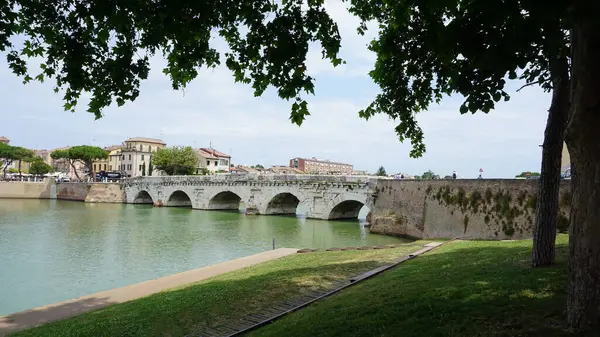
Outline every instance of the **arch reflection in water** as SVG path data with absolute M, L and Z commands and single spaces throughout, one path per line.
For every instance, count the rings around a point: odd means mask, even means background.
M 206 211 L 177 208 L 155 208 L 150 205 L 88 204 L 78 202 L 26 200 L 0 200 L 3 215 L 0 219 L 0 269 L 2 273 L 0 277 L 0 315 L 7 314 L 84 295 L 173 274 L 269 250 L 274 236 L 278 247 L 305 248 L 324 248 L 369 245 L 382 245 L 407 241 L 398 238 L 371 234 L 357 222 L 312 220 L 293 216 L 248 216 L 235 212 Z

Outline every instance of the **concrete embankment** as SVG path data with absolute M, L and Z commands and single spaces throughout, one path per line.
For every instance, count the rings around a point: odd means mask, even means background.
M 65 319 L 114 304 L 126 302 L 184 285 L 193 283 L 219 275 L 297 253 L 295 248 L 281 248 L 264 252 L 225 262 L 160 278 L 77 298 L 70 300 L 0 317 L 0 337 L 13 332 L 33 327 L 50 322 Z
M 0 198 L 11 198 L 34 199 L 52 199 L 56 197 L 55 183 L 51 180 L 46 180 L 42 182 L 13 181 L 7 182 L 0 182 Z
M 29 182 L 25 181 L 5 182 L 0 182 L 0 198 L 23 199 L 55 199 L 64 200 L 83 201 L 91 203 L 125 203 L 126 199 L 125 192 L 121 184 L 115 183 L 55 183 L 52 179 L 48 179 L 42 182 Z

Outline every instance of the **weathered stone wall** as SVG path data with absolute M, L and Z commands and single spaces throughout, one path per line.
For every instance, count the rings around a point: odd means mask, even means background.
M 413 181 L 385 180 L 378 181 L 372 200 L 371 231 L 381 233 L 396 235 L 404 235 L 421 238 L 509 239 L 531 238 L 533 230 L 537 197 L 538 180 L 452 180 Z M 568 216 L 570 209 L 570 181 L 562 181 L 561 186 L 559 222 L 559 231 L 566 231 L 568 224 Z
M 61 200 L 65 200 L 84 201 L 87 196 L 90 185 L 85 183 L 57 183 L 57 199 Z
M 0 182 L 0 198 L 15 198 L 38 199 L 48 199 L 55 198 L 55 185 L 53 180 L 46 180 L 43 182 L 24 182 L 19 181 L 15 182 Z
M 92 183 L 84 202 L 93 203 L 126 203 L 126 198 L 125 191 L 122 185 L 118 183 Z
M 126 199 L 125 196 L 125 192 L 121 184 L 115 183 L 59 183 L 57 186 L 57 198 L 61 200 L 66 200 L 83 201 L 91 203 L 124 203 Z

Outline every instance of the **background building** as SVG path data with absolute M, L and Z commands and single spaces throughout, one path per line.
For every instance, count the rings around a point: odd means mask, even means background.
M 352 174 L 353 170 L 353 165 L 349 164 L 333 162 L 326 160 L 314 158 L 309 159 L 296 157 L 290 160 L 290 167 L 298 169 L 308 174 L 323 174 L 348 175 Z
M 10 143 L 10 139 L 7 138 L 3 136 L 0 136 L 0 142 L 5 144 L 9 144 Z
M 303 174 L 305 173 L 301 170 L 296 168 L 284 166 L 273 166 L 265 170 L 265 171 L 269 173 L 280 174 Z
M 201 148 L 195 151 L 199 158 L 197 173 L 200 173 L 201 169 L 207 169 L 209 172 L 214 173 L 219 171 L 224 172 L 230 172 L 231 157 L 228 155 L 211 148 Z
M 114 166 L 111 165 L 110 160 L 110 155 L 108 158 L 102 159 L 97 160 L 92 163 L 92 167 L 94 172 L 94 177 L 98 172 L 103 171 L 108 172 L 112 172 L 115 167 L 118 171 L 119 166 L 118 164 Z M 112 146 L 104 147 L 104 151 L 105 149 L 109 154 L 114 151 L 116 150 L 120 150 L 121 146 L 119 145 L 114 145 Z
M 121 157 L 120 162 L 116 165 L 120 165 L 120 169 L 113 171 L 119 171 L 124 173 L 128 177 L 135 177 L 144 175 L 148 175 L 150 163 L 152 156 L 157 150 L 165 147 L 166 143 L 159 139 L 135 137 L 126 140 L 120 150 L 121 152 Z M 153 176 L 159 175 L 158 170 L 153 170 Z
M 562 155 L 561 166 L 561 172 L 563 173 L 571 166 L 570 159 L 570 155 L 567 147 L 565 143 L 563 143 Z

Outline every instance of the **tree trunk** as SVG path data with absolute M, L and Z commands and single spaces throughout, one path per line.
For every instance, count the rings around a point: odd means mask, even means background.
M 600 125 L 600 61 L 600 5 L 594 0 L 575 1 L 575 17 L 572 32 L 573 57 L 572 68 L 572 108 L 567 129 L 566 140 L 570 152 L 572 167 L 572 204 L 570 217 L 569 260 L 569 278 L 567 307 L 568 321 L 571 326 L 586 329 L 600 325 L 600 135 L 598 129 Z
M 76 168 L 74 164 L 76 162 L 74 161 L 69 159 L 69 162 L 74 171 L 76 177 L 78 181 L 81 180 L 79 176 Z
M 19 178 L 22 180 L 22 176 L 21 169 L 22 160 L 20 159 L 19 158 L 18 165 Z
M 550 106 L 543 144 L 541 173 L 539 183 L 534 232 L 533 240 L 532 263 L 533 267 L 553 265 L 555 261 L 555 244 L 559 207 L 559 200 L 560 172 L 564 134 L 566 128 L 570 105 L 570 85 L 567 58 L 561 58 L 553 61 L 551 68 L 551 74 L 553 81 L 552 101 Z

